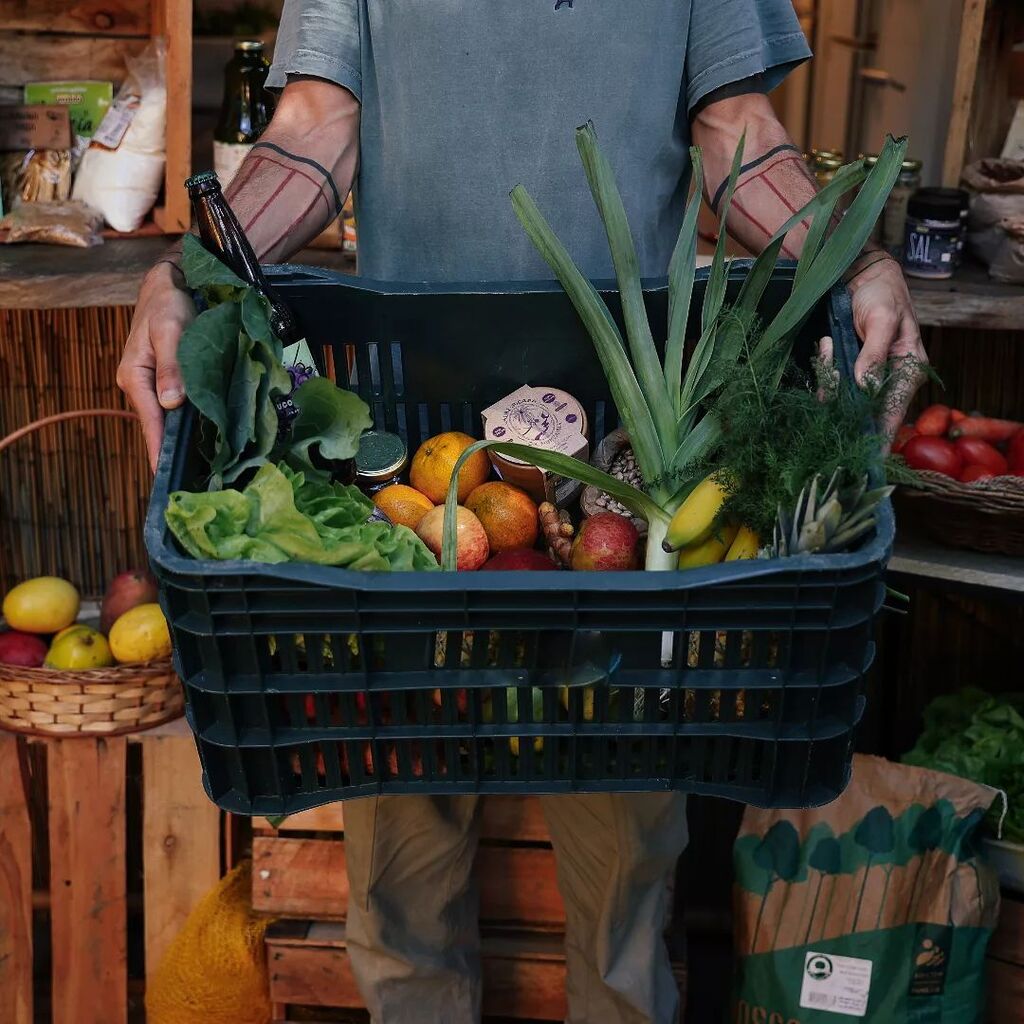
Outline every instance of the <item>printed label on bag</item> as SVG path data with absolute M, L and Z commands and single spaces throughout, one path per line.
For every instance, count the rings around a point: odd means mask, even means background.
M 867 1009 L 872 969 L 872 961 L 863 959 L 808 951 L 806 955 L 800 1002 L 800 1008 L 864 1017 Z
M 134 96 L 123 98 L 118 98 L 113 101 L 92 137 L 92 143 L 104 146 L 109 149 L 115 150 L 119 147 L 139 108 L 140 102 L 138 97 Z

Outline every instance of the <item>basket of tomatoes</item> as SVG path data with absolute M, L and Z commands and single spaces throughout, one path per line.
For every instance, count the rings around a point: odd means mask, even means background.
M 924 410 L 915 422 L 901 427 L 892 449 L 916 475 L 914 484 L 899 487 L 896 501 L 903 515 L 929 536 L 948 544 L 991 553 L 1024 556 L 1024 423 L 974 414 L 970 415 L 943 405 L 933 405 Z

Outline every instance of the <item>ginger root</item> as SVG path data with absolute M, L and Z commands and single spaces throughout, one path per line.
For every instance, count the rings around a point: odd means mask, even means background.
M 558 564 L 569 568 L 574 529 L 569 512 L 558 509 L 552 502 L 542 502 L 538 509 L 540 526 L 550 557 Z

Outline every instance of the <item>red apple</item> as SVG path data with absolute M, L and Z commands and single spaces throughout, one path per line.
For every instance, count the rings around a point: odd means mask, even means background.
M 112 580 L 102 600 L 100 620 L 100 631 L 106 635 L 115 621 L 126 612 L 139 605 L 158 601 L 157 583 L 151 574 L 144 570 L 135 569 L 120 574 Z
M 585 519 L 578 532 L 572 546 L 571 557 L 571 566 L 573 570 L 596 571 L 632 570 L 639 567 L 638 549 L 639 535 L 632 521 L 615 513 L 605 512 Z
M 486 571 L 515 571 L 530 570 L 539 571 L 554 570 L 558 568 L 547 555 L 534 549 L 520 548 L 501 552 L 490 558 L 482 568 Z
M 470 571 L 479 569 L 489 558 L 489 547 L 486 533 L 480 521 L 473 512 L 462 506 L 458 506 L 456 519 L 457 533 L 457 571 Z M 420 521 L 415 532 L 440 561 L 441 555 L 445 506 L 440 504 L 426 514 Z
M 35 635 L 16 631 L 0 632 L 0 663 L 22 667 L 36 668 L 42 666 L 45 660 L 48 649 L 47 644 L 39 637 Z

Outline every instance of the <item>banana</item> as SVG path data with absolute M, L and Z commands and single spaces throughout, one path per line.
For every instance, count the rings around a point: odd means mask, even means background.
M 742 526 L 738 531 L 725 557 L 725 561 L 729 561 L 745 559 L 753 559 L 757 557 L 760 546 L 760 541 L 758 535 L 746 526 Z
M 710 535 L 716 519 L 727 497 L 729 492 L 711 475 L 698 484 L 675 513 L 669 525 L 663 544 L 664 551 L 670 552 L 700 543 Z
M 685 548 L 680 553 L 678 568 L 683 569 L 697 568 L 722 562 L 737 536 L 738 528 L 732 525 L 723 525 L 703 541 Z

